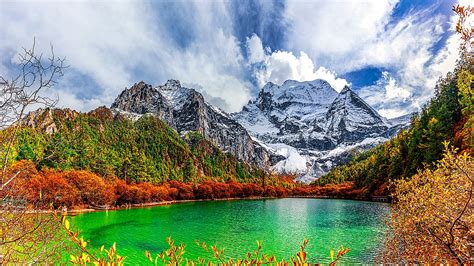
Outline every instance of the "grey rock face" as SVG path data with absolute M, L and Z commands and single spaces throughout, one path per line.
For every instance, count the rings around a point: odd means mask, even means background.
M 31 112 L 30 112 L 21 120 L 21 124 L 29 127 L 44 130 L 48 134 L 53 134 L 57 132 L 60 125 L 55 122 L 54 116 L 61 120 L 74 120 L 78 115 L 79 117 L 79 112 L 68 108 L 63 109 L 55 108 L 40 108 L 36 110 Z
M 181 134 L 191 131 L 199 132 L 207 139 L 214 143 L 224 151 L 229 153 L 244 161 L 258 166 L 264 168 L 269 165 L 269 156 L 265 148 L 254 142 L 244 127 L 232 119 L 225 113 L 219 109 L 206 103 L 201 93 L 189 88 L 182 87 L 178 80 L 170 80 L 165 84 L 157 87 L 153 87 L 142 82 L 136 84 L 129 89 L 125 89 L 117 98 L 112 105 L 111 108 L 121 111 L 140 114 L 151 113 L 166 121 Z
M 351 89 L 346 86 L 338 95 L 331 105 L 326 115 L 326 133 L 338 143 L 349 142 L 347 143 L 359 142 L 369 137 L 373 137 L 384 136 L 384 133 L 388 130 L 388 126 L 384 122 L 382 117 L 356 94 Z
M 123 90 L 119 96 L 115 100 L 111 106 L 111 109 L 117 109 L 126 111 L 131 113 L 142 114 L 151 113 L 166 121 L 174 128 L 173 114 L 172 113 L 173 109 L 164 97 L 155 89 L 150 85 L 146 84 L 142 81 L 135 84 L 128 89 Z

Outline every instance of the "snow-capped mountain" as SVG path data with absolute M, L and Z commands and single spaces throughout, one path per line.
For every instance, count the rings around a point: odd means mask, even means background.
M 239 159 L 256 165 L 264 168 L 268 166 L 269 162 L 269 156 L 266 149 L 261 146 L 258 142 L 253 141 L 246 129 L 218 108 L 210 105 L 206 102 L 201 94 L 193 89 L 182 87 L 179 81 L 173 80 L 169 80 L 163 85 L 154 87 L 143 82 L 135 84 L 130 88 L 123 91 L 116 99 L 111 107 L 114 110 L 135 116 L 150 113 L 164 120 L 179 133 L 182 135 L 189 131 L 193 131 L 201 133 L 204 137 L 214 143 L 224 151 L 229 153 L 235 156 Z
M 272 169 L 279 172 L 296 173 L 299 181 L 310 182 L 335 166 L 348 161 L 354 154 L 384 142 L 398 131 L 398 124 L 393 120 L 389 121 L 383 118 L 354 92 L 350 88 L 346 87 L 339 93 L 332 88 L 328 82 L 321 80 L 302 82 L 287 80 L 280 86 L 269 82 L 262 88 L 255 101 L 251 101 L 239 112 L 231 115 L 246 128 L 255 140 L 260 141 L 262 145 L 268 149 L 270 153 L 278 155 L 281 160 L 272 161 Z
M 405 121 L 405 118 L 388 120 L 382 117 L 347 86 L 339 93 L 331 87 L 329 83 L 323 80 L 301 82 L 289 80 L 279 86 L 270 82 L 263 87 L 254 101 L 250 101 L 240 112 L 229 115 L 205 101 L 203 95 L 195 90 L 181 86 L 180 81 L 170 80 L 163 85 L 153 86 L 140 82 L 125 90 L 117 97 L 111 107 L 114 110 L 132 117 L 138 117 L 144 114 L 153 114 L 165 121 L 179 133 L 183 135 L 190 131 L 198 132 L 223 150 L 246 162 L 281 173 L 297 173 L 299 181 L 308 182 L 320 176 L 335 166 L 348 161 L 357 153 L 384 142 L 398 131 L 402 126 L 400 121 Z
M 324 126 L 326 121 L 325 116 L 331 104 L 339 94 L 324 80 L 317 80 L 310 82 L 300 82 L 288 80 L 281 86 L 271 83 L 266 84 L 260 92 L 256 100 L 247 104 L 240 113 L 232 114 L 232 117 L 242 124 L 254 137 L 259 139 L 266 143 L 283 143 L 298 148 L 304 148 L 322 150 L 334 147 L 333 143 L 326 135 L 324 131 Z

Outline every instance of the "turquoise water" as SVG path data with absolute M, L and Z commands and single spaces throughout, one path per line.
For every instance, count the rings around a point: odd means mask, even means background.
M 348 262 L 372 262 L 383 240 L 383 234 L 386 229 L 384 223 L 390 212 L 390 205 L 383 203 L 328 199 L 307 199 L 289 198 L 287 199 L 218 201 L 195 202 L 145 208 L 81 214 L 71 218 L 72 225 L 78 229 L 85 239 L 90 239 L 90 246 L 98 248 L 102 245 L 109 246 L 116 241 L 119 254 L 126 256 L 126 262 L 131 263 L 145 262 L 144 251 L 149 250 L 156 253 L 167 248 L 166 237 L 170 236 L 178 243 L 186 243 L 186 258 L 209 257 L 212 255 L 196 245 L 195 240 L 205 241 L 209 246 L 215 244 L 224 249 L 228 257 L 245 257 L 248 251 L 253 251 L 256 246 L 256 240 L 263 241 L 263 249 L 266 254 L 274 254 L 279 258 L 288 258 L 296 253 L 305 236 L 310 240 L 307 248 L 308 256 L 320 262 L 327 262 L 331 248 L 336 249 L 342 245 L 351 249 L 343 261 Z

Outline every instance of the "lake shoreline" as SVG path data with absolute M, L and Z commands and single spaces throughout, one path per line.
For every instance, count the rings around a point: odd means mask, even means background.
M 353 200 L 357 201 L 378 202 L 382 202 L 389 203 L 388 201 L 369 199 L 346 198 L 342 197 L 326 196 L 288 196 L 284 197 L 258 197 L 236 198 L 207 199 L 175 200 L 145 203 L 121 205 L 108 208 L 95 208 L 91 207 L 87 208 L 82 208 L 67 210 L 67 214 L 72 216 L 83 213 L 95 212 L 108 211 L 123 210 L 139 208 L 145 208 L 150 207 L 171 205 L 187 203 L 195 202 L 218 201 L 225 201 L 248 200 L 255 200 L 274 199 L 297 198 L 302 198 L 309 199 L 307 198 L 320 199 L 330 199 Z
M 109 208 L 92 208 L 94 207 L 86 208 L 82 208 L 67 210 L 68 215 L 72 214 L 72 215 L 81 213 L 96 212 L 100 211 L 117 210 L 123 210 L 139 208 L 144 208 L 158 206 L 162 206 L 178 204 L 189 203 L 194 202 L 217 201 L 223 201 L 246 200 L 251 200 L 274 199 L 282 199 L 277 197 L 249 197 L 247 198 L 232 198 L 210 199 L 201 199 L 179 200 L 164 201 L 156 202 L 143 203 L 133 204 L 129 204 L 111 207 Z

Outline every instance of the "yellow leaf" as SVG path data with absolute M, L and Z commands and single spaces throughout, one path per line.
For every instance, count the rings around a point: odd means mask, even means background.
M 331 260 L 334 261 L 334 251 L 332 248 L 330 251 Z
M 69 230 L 70 226 L 70 224 L 68 220 L 65 220 L 64 223 L 66 229 Z

